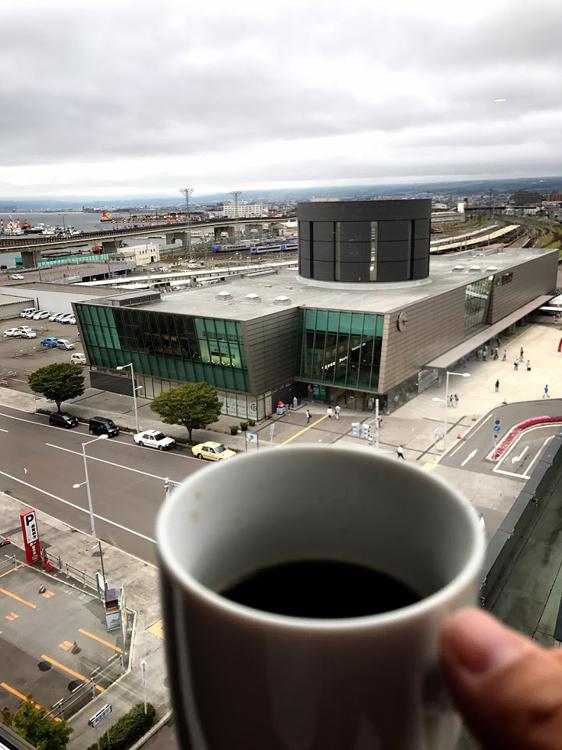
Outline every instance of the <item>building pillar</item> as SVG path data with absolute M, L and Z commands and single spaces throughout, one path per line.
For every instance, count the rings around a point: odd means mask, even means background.
M 116 240 L 103 240 L 101 244 L 102 244 L 103 253 L 115 253 L 120 245 L 120 242 Z

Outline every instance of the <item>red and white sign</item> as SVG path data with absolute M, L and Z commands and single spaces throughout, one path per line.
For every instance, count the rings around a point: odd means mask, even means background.
M 36 511 L 32 509 L 20 512 L 20 520 L 22 528 L 24 544 L 26 555 L 26 560 L 28 564 L 33 564 L 41 560 L 41 549 L 36 516 Z

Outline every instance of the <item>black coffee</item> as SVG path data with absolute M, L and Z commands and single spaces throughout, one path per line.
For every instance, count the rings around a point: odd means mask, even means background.
M 221 595 L 237 603 L 263 611 L 296 617 L 333 619 L 365 616 L 387 612 L 418 602 L 421 597 L 409 587 L 394 577 L 368 567 L 352 563 L 324 560 L 303 560 L 284 563 L 261 569 L 221 591 Z

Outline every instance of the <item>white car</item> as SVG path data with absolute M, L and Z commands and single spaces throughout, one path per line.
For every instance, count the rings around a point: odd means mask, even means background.
M 31 319 L 36 312 L 38 312 L 37 308 L 26 308 L 20 313 L 20 317 L 25 318 Z
M 25 279 L 24 275 L 20 274 L 11 274 L 10 277 L 13 280 L 23 280 Z
M 134 442 L 139 446 L 156 448 L 161 451 L 169 449 L 175 446 L 176 442 L 174 439 L 166 436 L 161 432 L 157 430 L 147 430 L 133 435 Z
M 61 313 L 54 313 L 49 316 L 49 321 L 56 321 L 56 320 Z
M 37 320 L 41 320 L 48 319 L 50 315 L 50 311 L 37 311 L 32 317 L 32 319 Z
M 23 338 L 32 339 L 37 337 L 37 333 L 35 331 L 31 330 L 20 330 L 20 331 L 17 335 L 18 337 Z
M 76 324 L 76 320 L 75 316 L 69 316 L 69 317 L 63 320 L 63 323 L 75 325 Z
M 9 328 L 3 332 L 3 336 L 7 337 L 11 337 L 18 336 L 21 330 L 20 328 Z

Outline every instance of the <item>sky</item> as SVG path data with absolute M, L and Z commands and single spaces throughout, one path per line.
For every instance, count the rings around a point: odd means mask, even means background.
M 558 0 L 472 0 L 468 3 L 425 0 L 316 0 L 187 2 L 183 0 L 0 0 L 0 197 L 175 195 L 180 187 L 192 187 L 195 194 L 250 189 L 413 182 L 490 177 L 562 175 L 562 3 Z

